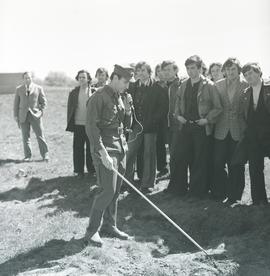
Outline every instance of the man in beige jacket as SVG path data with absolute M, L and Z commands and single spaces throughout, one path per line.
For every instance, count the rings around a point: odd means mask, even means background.
M 41 155 L 44 161 L 49 161 L 48 149 L 43 132 L 42 118 L 44 109 L 45 109 L 47 102 L 44 92 L 42 87 L 33 83 L 32 80 L 32 76 L 30 72 L 24 72 L 23 75 L 23 84 L 17 87 L 16 90 L 14 102 L 14 118 L 22 132 L 24 151 L 25 156 L 24 161 L 30 161 L 32 156 L 31 148 L 30 143 L 30 128 L 31 126 L 37 138 L 38 143 Z

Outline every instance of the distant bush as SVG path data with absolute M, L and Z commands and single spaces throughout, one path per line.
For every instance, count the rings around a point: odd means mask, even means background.
M 69 77 L 67 76 L 65 72 L 57 71 L 52 71 L 48 73 L 48 74 L 44 80 L 44 84 L 48 86 L 59 86 L 57 87 L 65 86 L 65 87 L 69 86 L 73 86 L 75 85 L 75 81 Z

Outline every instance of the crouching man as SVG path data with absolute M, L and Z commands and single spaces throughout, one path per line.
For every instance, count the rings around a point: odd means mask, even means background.
M 89 225 L 86 232 L 86 242 L 98 246 L 102 246 L 103 241 L 101 239 L 99 233 L 101 229 L 108 235 L 122 239 L 128 239 L 128 235 L 117 228 L 117 203 L 122 181 L 112 169 L 114 168 L 124 175 L 126 166 L 126 159 L 127 145 L 124 133 L 124 128 L 130 128 L 131 124 L 131 105 L 127 102 L 123 103 L 120 93 L 127 89 L 130 80 L 132 76 L 129 68 L 124 68 L 116 64 L 114 70 L 110 78 L 111 80 L 110 84 L 103 87 L 90 97 L 87 106 L 86 131 L 90 141 L 91 154 L 96 171 L 99 191 L 96 195 L 91 209 L 90 216 Z M 103 216 L 105 220 L 103 224 Z

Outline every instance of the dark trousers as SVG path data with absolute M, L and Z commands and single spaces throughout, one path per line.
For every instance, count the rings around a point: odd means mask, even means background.
M 137 175 L 140 181 L 141 181 L 142 177 L 143 177 L 143 173 L 144 159 L 143 160 L 144 152 L 144 143 L 143 141 L 139 149 L 138 150 L 136 162 L 136 169 Z
M 214 149 L 215 139 L 213 135 L 209 135 L 208 137 L 209 147 L 208 145 L 209 152 L 208 169 L 208 177 L 207 186 L 206 188 L 208 193 L 211 192 L 209 193 L 213 194 L 214 180 L 214 175 L 213 171 L 214 165 Z
M 250 176 L 251 188 L 251 195 L 253 203 L 254 204 L 265 203 L 269 202 L 267 200 L 267 196 L 265 186 L 264 165 L 264 159 L 265 153 L 258 140 L 254 137 L 255 138 L 249 139 L 248 148 L 249 171 Z
M 233 140 L 229 132 L 225 139 L 221 140 L 215 139 L 214 152 L 214 179 L 212 193 L 213 197 L 219 199 L 223 199 L 227 197 L 231 203 L 241 199 L 245 184 L 245 170 L 244 165 L 232 165 L 231 161 L 237 145 L 237 141 Z M 225 169 L 227 163 L 227 171 Z
M 103 223 L 103 216 L 105 220 L 104 223 L 109 227 L 113 226 L 117 226 L 117 218 L 118 198 L 121 190 L 122 180 L 114 171 L 108 169 L 102 164 L 98 164 L 96 167 L 97 181 L 99 188 L 99 190 L 94 199 L 91 210 L 90 215 L 89 224 L 87 229 L 87 233 L 91 235 L 100 230 Z M 110 157 L 112 158 L 114 167 L 120 174 L 125 175 L 126 159 L 125 154 L 115 153 L 109 153 Z
M 91 156 L 90 149 L 90 144 L 87 136 L 85 130 L 85 126 L 81 125 L 75 125 L 74 129 L 73 144 L 73 158 L 74 172 L 77 173 L 84 173 L 85 157 L 85 152 L 86 150 L 86 161 L 87 171 L 91 173 L 94 172 L 94 168 Z M 86 145 L 86 149 L 85 150 L 85 145 Z
M 160 171 L 164 170 L 165 169 L 167 164 L 166 159 L 166 146 L 165 148 L 166 140 L 166 132 L 165 127 L 161 124 L 157 133 L 156 149 L 157 151 L 157 170 Z
M 145 133 L 137 134 L 140 132 L 140 128 L 138 124 L 136 124 L 133 129 L 133 131 L 129 136 L 127 158 L 126 172 L 126 176 L 129 181 L 133 181 L 134 178 L 135 164 L 139 149 L 142 145 L 144 146 L 143 151 L 143 169 L 141 179 L 141 188 L 150 188 L 154 187 L 156 175 L 156 133 Z
M 175 165 L 172 166 L 171 177 L 169 186 L 174 187 L 176 193 L 180 195 L 185 195 L 189 191 L 190 195 L 200 197 L 206 194 L 207 181 L 208 171 L 208 149 L 209 141 L 205 131 L 205 127 L 201 127 L 196 125 L 186 124 L 179 133 L 177 142 L 174 147 L 171 158 L 171 162 Z M 189 183 L 189 187 L 188 184 L 188 167 L 190 172 Z
M 180 133 L 180 130 L 174 129 L 170 129 L 169 127 L 168 138 L 169 150 L 170 158 L 169 165 L 170 171 L 170 175 L 171 175 L 175 168 L 177 164 L 176 163 L 178 159 L 178 158 L 173 157 L 178 141 Z M 168 188 L 167 190 L 173 193 L 178 191 L 179 193 L 179 186 L 177 182 L 177 181 L 171 179 L 169 183 Z M 175 177 L 177 177 L 176 175 Z

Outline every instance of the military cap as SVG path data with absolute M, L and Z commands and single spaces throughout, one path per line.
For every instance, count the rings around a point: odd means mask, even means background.
M 114 70 L 113 72 L 128 80 L 130 80 L 132 77 L 132 70 L 134 70 L 130 67 L 123 67 L 119 65 L 115 64 L 114 66 Z

